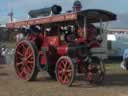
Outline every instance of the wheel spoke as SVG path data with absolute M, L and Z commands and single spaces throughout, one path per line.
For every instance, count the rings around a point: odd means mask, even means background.
M 23 71 L 19 73 L 19 75 L 22 79 L 23 76 Z
M 27 49 L 26 47 L 25 53 L 25 57 L 27 57 L 27 54 L 28 56 L 31 49 L 29 46 Z
M 20 68 L 20 71 L 24 70 L 24 66 L 23 64 Z
M 33 61 L 31 61 L 27 60 L 27 63 L 32 70 L 33 67 Z
M 62 75 L 62 78 L 60 79 L 64 80 L 65 77 L 63 73 Z
M 71 67 L 69 63 L 67 66 L 67 69 L 71 69 Z
M 24 63 L 21 61 L 19 62 L 18 63 L 17 61 L 16 66 L 22 65 Z
M 58 70 L 62 70 L 63 68 L 63 64 L 61 64 L 58 66 Z
M 23 75 L 25 74 L 24 69 L 24 67 L 21 72 L 20 71 L 19 75 L 22 79 L 24 76 Z
M 73 71 L 71 69 L 67 69 L 66 71 L 67 73 L 71 73 Z
M 68 63 L 65 59 L 64 64 L 64 68 L 66 69 Z
M 26 50 L 25 44 L 22 44 L 22 49 L 25 50 Z
M 25 58 L 27 55 L 29 50 L 29 46 L 27 49 L 26 47 L 25 54 Z
M 28 59 L 34 55 L 32 53 L 27 56 L 25 57 Z
M 69 80 L 68 76 L 65 75 L 64 79 L 64 83 L 67 83 Z
M 25 74 L 29 75 L 28 70 L 26 67 L 26 65 L 23 70 Z
M 26 63 L 33 64 L 33 61 L 29 60 L 26 61 L 28 62 Z
M 27 71 L 27 72 L 31 73 L 32 70 L 29 65 L 26 65 L 25 67 Z
M 68 72 L 68 77 L 71 77 L 72 75 L 71 71 L 69 74 Z
M 58 73 L 62 75 L 63 71 L 61 70 L 60 69 Z
M 21 56 L 24 56 L 23 53 L 22 53 L 18 51 L 17 50 L 17 54 Z

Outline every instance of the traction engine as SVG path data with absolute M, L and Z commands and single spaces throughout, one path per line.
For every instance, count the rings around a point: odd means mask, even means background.
M 103 81 L 105 73 L 105 70 L 104 65 L 102 61 L 107 58 L 106 50 L 107 46 L 106 32 L 103 29 L 102 23 L 109 21 L 116 20 L 116 15 L 110 12 L 104 10 L 92 9 L 85 10 L 77 12 L 72 12 L 68 13 L 60 14 L 61 10 L 61 6 L 55 5 L 53 7 L 36 10 L 29 11 L 30 17 L 33 19 L 21 21 L 9 23 L 8 22 L 7 27 L 11 29 L 15 28 L 20 29 L 26 26 L 25 30 L 24 31 L 25 35 L 25 39 L 18 42 L 17 41 L 15 52 L 15 70 L 19 79 L 25 80 L 28 81 L 35 80 L 38 73 L 39 72 L 44 70 L 48 72 L 51 77 L 51 78 L 55 79 L 63 85 L 67 85 L 68 86 L 72 85 L 73 81 L 74 81 L 76 76 L 80 74 L 83 74 L 84 79 L 89 82 L 92 83 L 99 83 Z

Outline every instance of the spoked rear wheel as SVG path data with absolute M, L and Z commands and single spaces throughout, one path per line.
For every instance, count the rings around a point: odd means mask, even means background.
M 75 67 L 72 61 L 69 57 L 65 56 L 64 56 L 60 57 L 61 58 L 57 61 L 56 68 L 56 75 L 57 81 L 61 83 L 62 85 L 71 86 L 73 82 L 75 75 Z
M 37 55 L 36 48 L 35 48 L 33 43 L 32 43 L 28 41 L 24 40 L 20 42 L 17 44 L 17 46 L 15 52 L 15 63 L 14 65 L 16 73 L 19 79 L 26 80 L 26 81 L 30 81 L 35 80 L 37 75 L 38 71 L 36 64 L 37 60 L 36 62 L 37 58 L 36 60 Z

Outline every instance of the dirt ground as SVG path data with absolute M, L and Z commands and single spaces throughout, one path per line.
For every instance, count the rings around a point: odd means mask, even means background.
M 0 65 L 0 96 L 128 96 L 128 72 L 120 70 L 119 65 L 117 67 L 108 68 L 107 70 L 107 74 L 104 82 L 103 85 L 98 86 L 94 85 L 92 86 L 87 84 L 87 82 L 83 81 L 79 81 L 79 80 L 74 83 L 72 87 L 68 87 L 60 85 L 58 82 L 51 80 L 46 72 L 42 73 L 40 73 L 37 79 L 37 81 L 31 82 L 27 82 L 20 80 L 18 80 L 15 73 L 13 68 L 13 64 L 9 64 L 11 65 Z

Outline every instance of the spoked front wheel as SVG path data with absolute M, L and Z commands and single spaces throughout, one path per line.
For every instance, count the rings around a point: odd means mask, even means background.
M 56 75 L 57 81 L 61 83 L 62 85 L 71 86 L 73 82 L 75 75 L 75 67 L 71 59 L 67 56 L 62 56 L 62 58 L 61 56 L 57 62 L 56 67 Z

